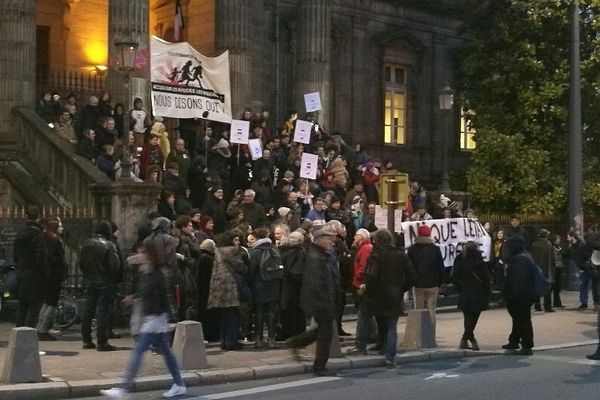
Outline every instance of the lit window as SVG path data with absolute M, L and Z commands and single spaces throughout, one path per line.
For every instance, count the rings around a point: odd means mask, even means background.
M 406 139 L 406 69 L 401 66 L 386 64 L 384 67 L 385 85 L 384 98 L 384 143 L 389 144 L 404 144 Z
M 471 120 L 474 113 L 467 109 L 461 108 L 461 118 L 460 141 L 460 150 L 472 150 L 476 148 L 476 143 L 474 139 L 475 134 L 475 130 L 472 126 L 472 122 Z

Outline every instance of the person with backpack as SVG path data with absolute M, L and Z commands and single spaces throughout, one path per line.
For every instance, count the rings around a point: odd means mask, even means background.
M 513 355 L 532 355 L 534 346 L 533 328 L 531 318 L 531 308 L 537 296 L 536 292 L 536 275 L 539 268 L 535 264 L 531 255 L 526 250 L 526 242 L 524 237 L 518 234 L 510 237 L 506 242 L 506 248 L 508 257 L 507 262 L 504 292 L 507 308 L 512 320 L 512 329 L 507 344 L 501 347 L 506 350 L 514 350 Z
M 260 227 L 252 231 L 257 240 L 252 245 L 250 252 L 250 267 L 252 279 L 252 284 L 255 307 L 255 333 L 256 337 L 255 344 L 256 349 L 263 347 L 263 325 L 266 319 L 268 334 L 267 344 L 269 348 L 276 348 L 275 337 L 276 319 L 280 297 L 281 283 L 284 273 L 284 269 L 280 253 L 279 252 L 269 237 L 269 229 L 265 227 Z

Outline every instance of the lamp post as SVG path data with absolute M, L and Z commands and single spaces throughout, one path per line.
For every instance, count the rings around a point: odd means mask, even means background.
M 442 113 L 443 122 L 442 139 L 442 180 L 440 188 L 441 191 L 450 191 L 449 180 L 449 175 L 448 171 L 449 167 L 448 156 L 448 136 L 450 129 L 451 112 L 454 105 L 454 92 L 450 87 L 446 86 L 439 93 L 439 106 Z
M 130 90 L 130 77 L 135 68 L 135 58 L 139 42 L 132 40 L 120 40 L 115 41 L 115 45 L 119 51 L 119 70 L 123 77 L 123 91 L 125 99 L 124 104 L 125 111 L 124 118 L 124 128 L 127 132 L 127 141 L 123 145 L 123 149 L 121 159 L 121 173 L 118 180 L 131 180 L 131 155 L 128 148 L 129 128 L 129 111 L 131 108 L 130 100 L 131 95 Z

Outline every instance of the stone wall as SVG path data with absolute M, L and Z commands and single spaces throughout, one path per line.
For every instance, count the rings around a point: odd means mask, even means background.
M 81 71 L 82 68 L 92 69 L 94 65 L 107 65 L 108 15 L 108 0 L 38 0 L 37 25 L 50 26 L 50 69 L 55 70 Z

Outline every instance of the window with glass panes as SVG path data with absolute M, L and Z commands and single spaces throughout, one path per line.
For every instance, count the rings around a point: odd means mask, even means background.
M 473 116 L 473 112 L 467 109 L 463 108 L 461 110 L 461 120 L 460 139 L 460 150 L 472 150 L 476 148 L 476 143 L 474 139 L 475 131 L 471 124 L 471 117 Z
M 406 140 L 406 68 L 400 65 L 386 64 L 385 67 L 384 121 L 384 143 L 389 144 L 404 144 Z

